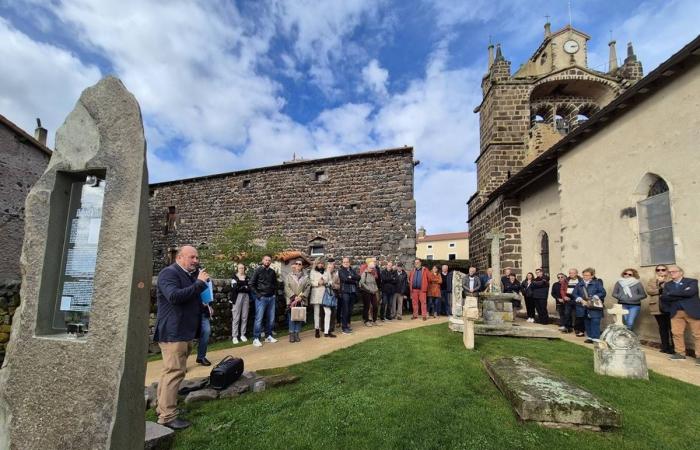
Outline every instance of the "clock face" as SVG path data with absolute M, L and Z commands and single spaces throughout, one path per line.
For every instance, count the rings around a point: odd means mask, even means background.
M 577 41 L 573 40 L 569 40 L 564 43 L 563 47 L 564 51 L 570 54 L 572 54 L 576 53 L 579 49 L 579 45 Z

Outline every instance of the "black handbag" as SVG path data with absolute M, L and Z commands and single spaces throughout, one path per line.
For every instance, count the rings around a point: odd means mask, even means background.
M 228 355 L 211 370 L 209 381 L 210 387 L 217 390 L 221 390 L 226 388 L 240 378 L 244 370 L 244 363 L 242 359 Z

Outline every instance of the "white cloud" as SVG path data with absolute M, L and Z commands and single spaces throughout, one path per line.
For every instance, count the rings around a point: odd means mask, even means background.
M 467 229 L 467 215 L 466 200 L 471 193 L 468 188 L 475 183 L 476 173 L 459 169 L 436 169 L 424 170 L 420 164 L 417 168 L 415 175 L 415 196 L 418 207 L 416 223 L 417 227 L 424 226 L 429 234 L 462 231 Z
M 30 132 L 36 127 L 36 117 L 42 118 L 42 125 L 49 130 L 48 144 L 52 148 L 56 129 L 61 125 L 65 117 L 72 109 L 82 90 L 100 79 L 100 72 L 95 66 L 83 64 L 74 54 L 52 45 L 36 42 L 12 26 L 7 20 L 0 18 L 0 62 L 0 112 L 20 127 Z
M 369 90 L 383 97 L 388 94 L 386 85 L 387 85 L 389 74 L 388 70 L 381 67 L 376 59 L 372 59 L 362 70 L 362 77 Z

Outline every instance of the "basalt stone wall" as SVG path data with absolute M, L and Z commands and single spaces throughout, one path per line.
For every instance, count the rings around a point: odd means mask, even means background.
M 20 280 L 0 280 L 0 366 L 2 366 L 4 360 L 6 348 L 10 337 L 12 326 L 13 317 L 20 304 Z
M 415 258 L 416 209 L 413 194 L 414 165 L 413 148 L 402 148 L 341 156 L 323 159 L 296 161 L 280 165 L 204 177 L 154 184 L 150 186 L 151 235 L 153 250 L 154 274 L 172 260 L 175 249 L 184 244 L 202 245 L 212 241 L 233 221 L 248 214 L 261 222 L 260 238 L 279 232 L 288 239 L 293 249 L 311 253 L 311 247 L 321 248 L 327 256 L 349 256 L 359 260 L 373 255 L 409 263 Z

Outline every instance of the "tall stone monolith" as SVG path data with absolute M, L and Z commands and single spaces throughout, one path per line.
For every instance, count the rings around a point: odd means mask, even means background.
M 5 361 L 0 373 L 0 449 L 143 449 L 145 428 L 143 387 L 147 351 L 151 253 L 148 222 L 148 183 L 145 142 L 139 104 L 118 79 L 107 77 L 83 92 L 74 109 L 57 132 L 55 149 L 47 169 L 31 190 L 26 201 L 26 228 L 21 260 L 22 275 L 21 308 L 16 317 Z

